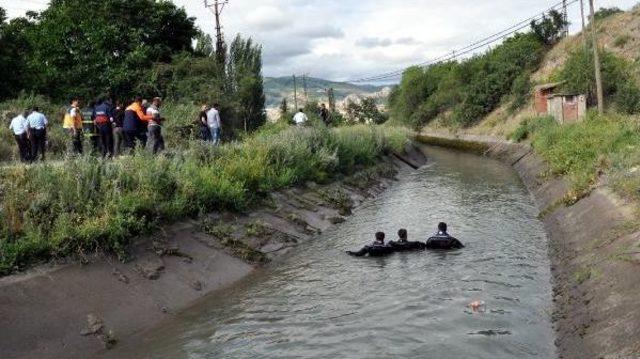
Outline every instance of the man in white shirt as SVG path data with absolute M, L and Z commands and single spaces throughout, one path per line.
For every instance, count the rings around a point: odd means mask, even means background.
M 160 97 L 155 97 L 152 102 L 152 103 L 147 109 L 146 114 L 152 117 L 148 124 L 148 130 L 150 145 L 154 154 L 156 154 L 160 151 L 164 150 L 165 146 L 164 139 L 162 135 L 161 124 L 163 120 L 160 113 L 161 99 Z
M 45 155 L 47 134 L 46 130 L 48 121 L 45 115 L 39 111 L 39 107 L 34 107 L 32 112 L 27 118 L 29 131 L 29 135 L 31 142 L 31 160 L 36 160 L 40 152 L 41 155 L 41 160 L 45 161 Z
M 221 129 L 221 120 L 219 110 L 219 105 L 216 103 L 207 113 L 207 124 L 209 128 L 211 134 L 211 138 L 214 145 L 218 145 L 220 143 Z
M 28 123 L 26 117 L 29 114 L 28 111 L 24 111 L 24 113 L 17 116 L 12 119 L 9 128 L 13 133 L 17 144 L 21 160 L 21 161 L 26 162 L 30 159 L 30 145 L 28 135 Z
M 304 126 L 308 120 L 308 118 L 304 112 L 303 113 L 303 109 L 299 109 L 298 113 L 295 114 L 293 119 L 296 125 L 299 126 Z

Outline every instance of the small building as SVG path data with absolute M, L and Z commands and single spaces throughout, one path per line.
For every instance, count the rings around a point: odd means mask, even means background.
M 586 96 L 577 94 L 554 94 L 547 97 L 548 110 L 548 114 L 554 117 L 558 123 L 564 124 L 567 123 L 573 123 L 581 121 L 585 116 L 587 111 Z
M 534 110 L 537 115 L 549 115 L 555 118 L 558 123 L 573 123 L 581 121 L 586 114 L 587 109 L 586 96 L 579 94 L 560 94 L 555 92 L 564 82 L 557 82 L 536 86 L 534 89 Z
M 563 84 L 561 81 L 556 83 L 552 83 L 540 85 L 534 88 L 534 107 L 536 114 L 540 115 L 544 115 L 548 114 L 548 97 L 552 95 L 559 86 Z

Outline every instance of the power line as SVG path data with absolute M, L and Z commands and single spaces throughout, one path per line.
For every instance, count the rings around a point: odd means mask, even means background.
M 564 0 L 545 10 L 541 13 L 524 20 L 510 27 L 456 50 L 450 51 L 445 55 L 420 63 L 411 66 L 426 66 L 436 64 L 436 63 L 449 61 L 501 40 L 519 31 L 529 27 L 532 21 L 536 21 L 545 17 L 546 13 L 566 7 L 580 1 L 578 0 L 572 0 L 568 2 Z M 371 76 L 349 81 L 347 82 L 365 82 L 389 79 L 400 76 L 407 68 L 403 69 L 377 75 Z

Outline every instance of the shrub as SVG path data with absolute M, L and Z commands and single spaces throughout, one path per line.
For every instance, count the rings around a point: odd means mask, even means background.
M 553 126 L 557 124 L 554 118 L 550 116 L 543 117 L 538 117 L 528 118 L 522 121 L 513 133 L 508 138 L 515 142 L 520 142 L 530 138 L 531 135 L 539 131 L 544 128 Z
M 285 127 L 280 124 L 266 127 L 244 141 L 216 147 L 197 141 L 191 141 L 185 150 L 155 157 L 146 151 L 113 160 L 104 160 L 92 157 L 69 158 L 59 163 L 5 166 L 0 171 L 0 274 L 6 274 L 39 260 L 100 250 L 122 253 L 133 236 L 150 231 L 159 225 L 201 213 L 220 209 L 243 210 L 262 199 L 268 192 L 309 181 L 324 182 L 335 176 L 374 164 L 387 151 L 403 149 L 407 140 L 407 131 L 391 127 L 365 126 L 360 125 L 329 130 L 324 126 L 300 128 Z

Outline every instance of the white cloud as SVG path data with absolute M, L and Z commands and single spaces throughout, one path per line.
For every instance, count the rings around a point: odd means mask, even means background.
M 227 39 L 233 38 L 237 33 L 253 38 L 264 46 L 264 73 L 269 76 L 278 76 L 306 72 L 313 76 L 344 80 L 397 70 L 409 65 L 435 58 L 509 27 L 536 14 L 555 4 L 560 0 L 500 0 L 488 1 L 466 0 L 397 0 L 393 1 L 355 0 L 229 0 L 222 15 L 223 26 Z M 183 6 L 191 16 L 197 17 L 197 23 L 204 31 L 213 34 L 214 30 L 213 14 L 205 10 L 200 0 L 173 0 L 178 6 Z M 615 6 L 626 9 L 636 4 L 638 0 L 597 0 L 597 7 L 608 7 Z M 18 8 L 30 7 L 32 3 L 9 0 L 0 0 L 0 6 L 8 7 L 10 16 L 20 15 Z M 570 18 L 573 31 L 579 28 L 579 6 L 575 4 L 570 7 Z

